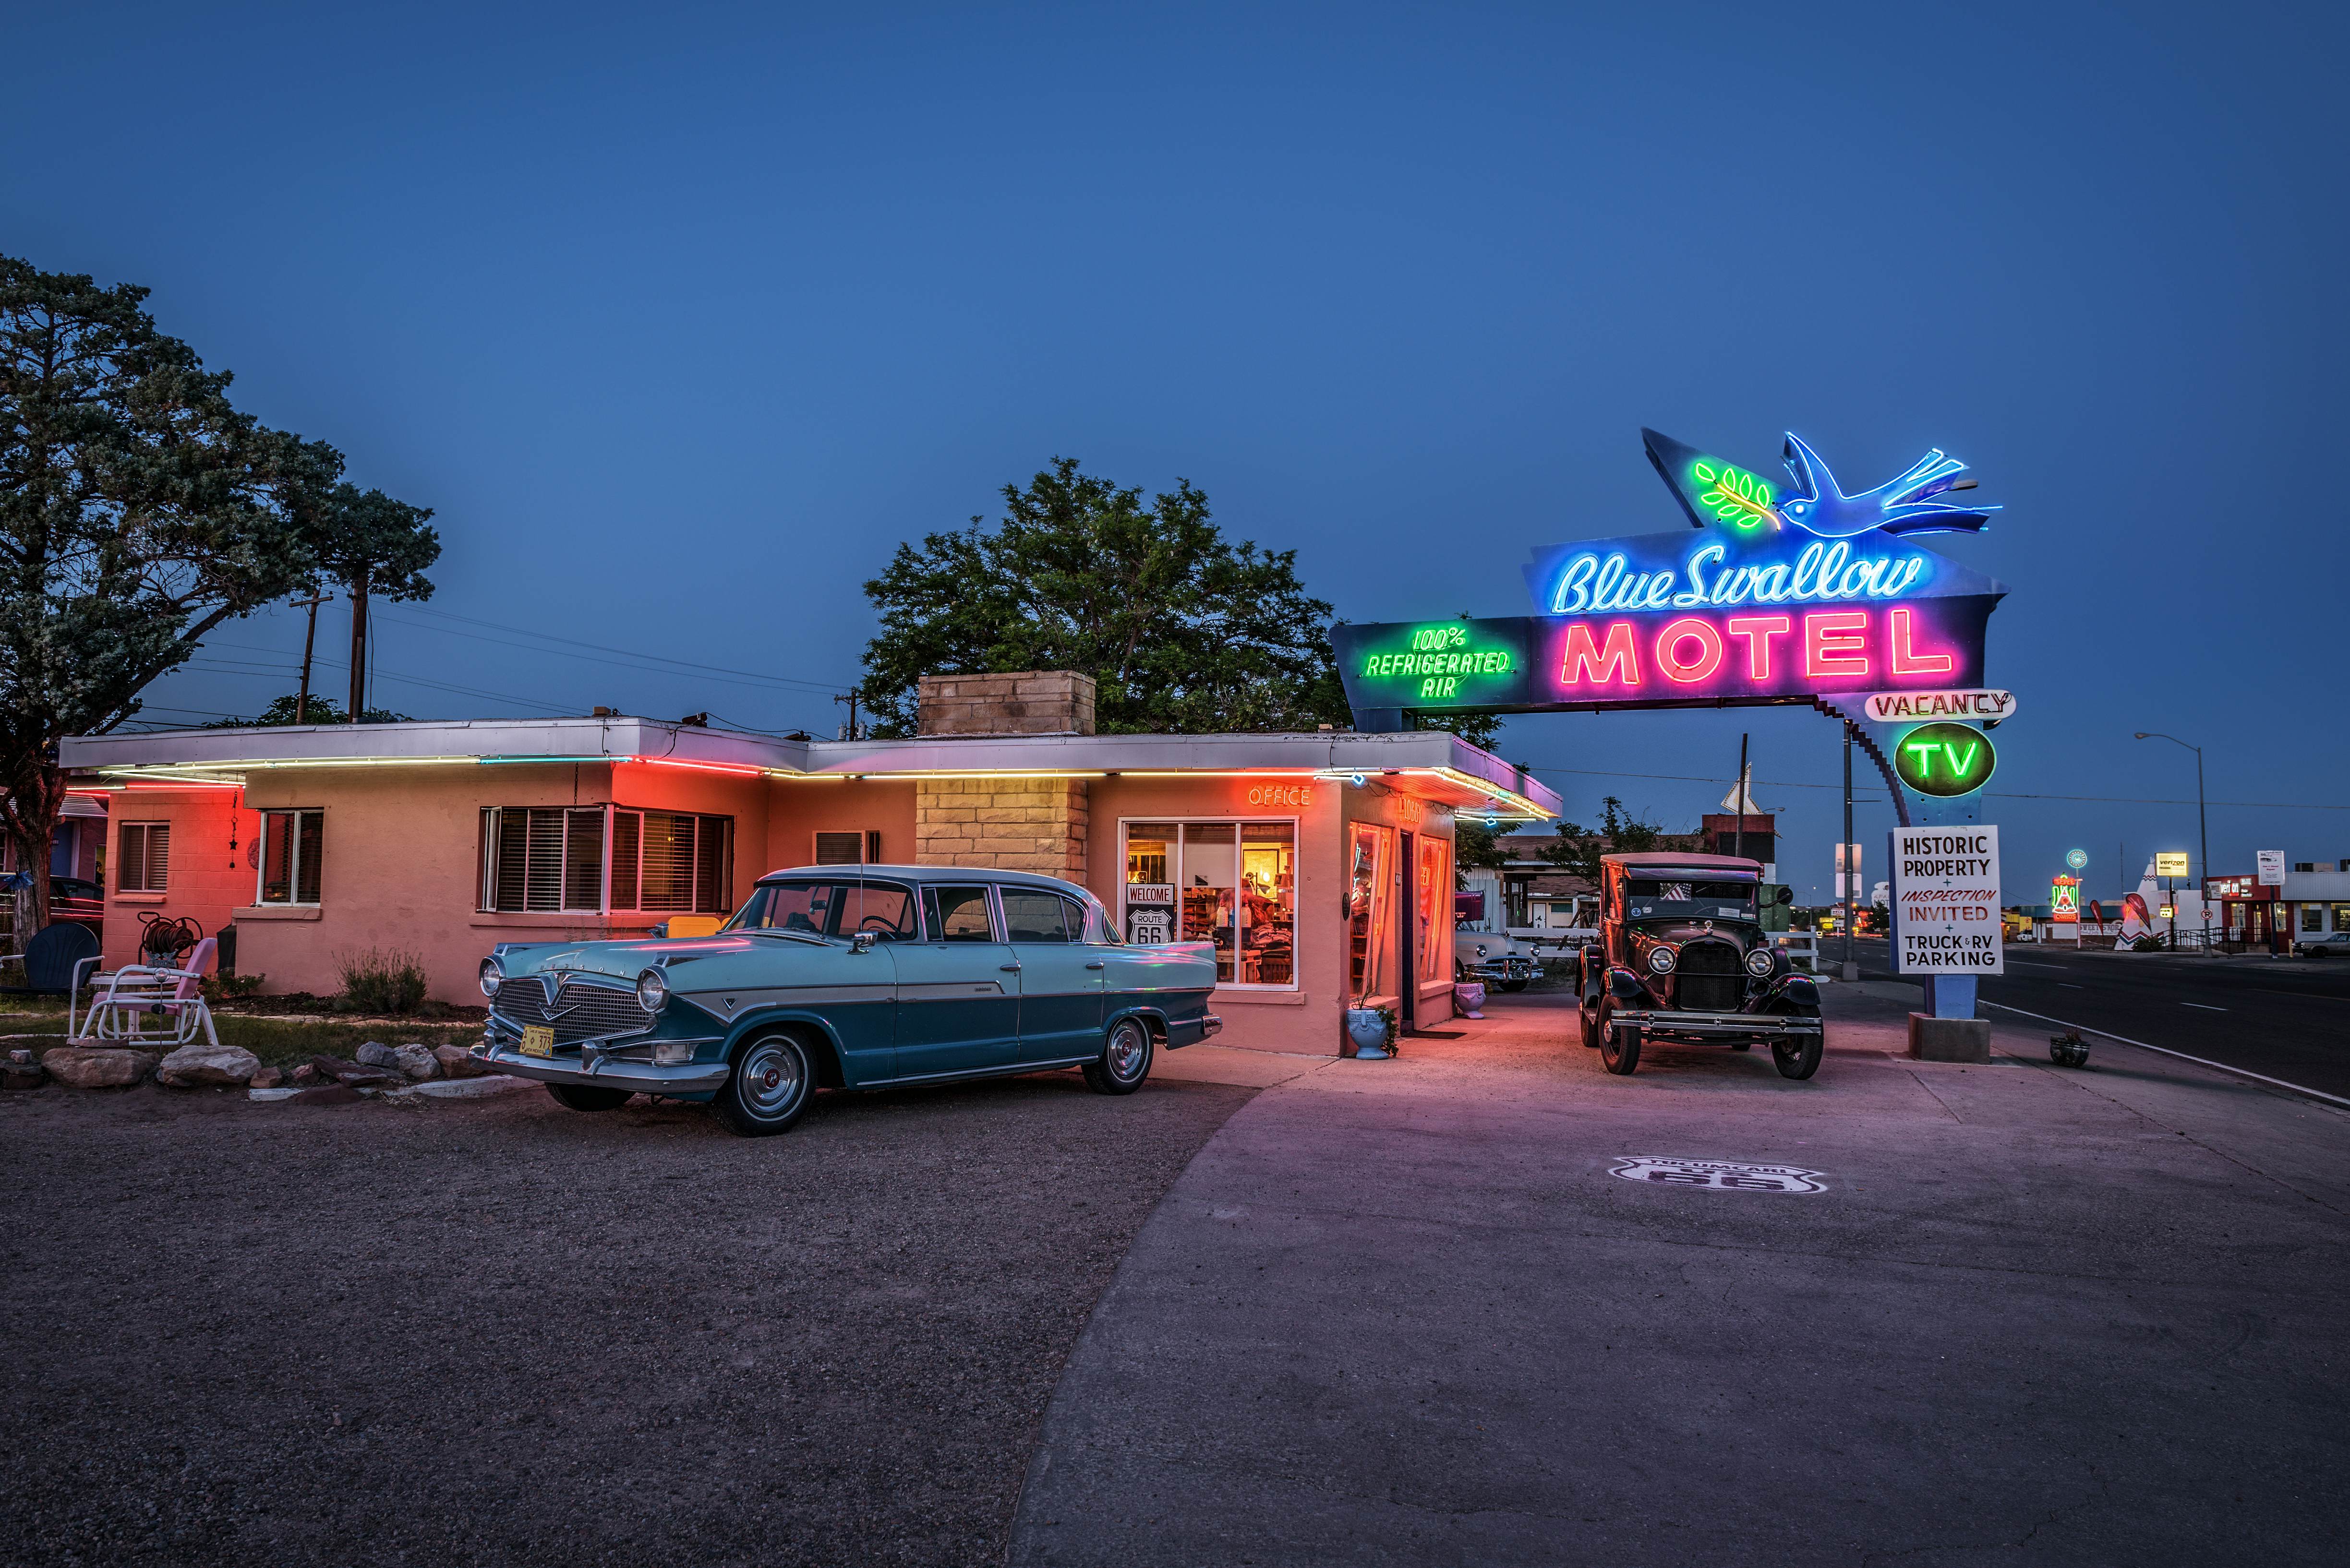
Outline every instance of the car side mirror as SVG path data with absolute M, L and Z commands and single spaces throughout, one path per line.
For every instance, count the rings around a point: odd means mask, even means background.
M 1782 885 L 1776 888 L 1774 902 L 1781 906 L 1788 906 L 1793 904 L 1793 893 L 1791 886 Z
M 869 931 L 858 931 L 852 934 L 850 940 L 853 952 L 861 954 L 870 951 L 875 943 L 876 934 Z

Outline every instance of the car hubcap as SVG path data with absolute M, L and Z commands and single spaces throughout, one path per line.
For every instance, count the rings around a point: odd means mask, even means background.
M 772 1117 L 788 1112 L 801 1094 L 804 1075 L 800 1054 L 785 1041 L 766 1041 L 755 1046 L 740 1069 L 742 1097 L 750 1112 L 763 1117 Z
M 1121 1024 L 1112 1034 L 1107 1054 L 1109 1069 L 1121 1082 L 1130 1079 L 1140 1070 L 1147 1051 L 1139 1028 L 1130 1024 Z

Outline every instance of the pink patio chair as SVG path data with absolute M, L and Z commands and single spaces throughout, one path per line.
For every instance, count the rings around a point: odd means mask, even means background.
M 168 1044 L 175 1048 L 192 1043 L 199 1032 L 216 1048 L 219 1044 L 210 1010 L 202 994 L 202 981 L 213 961 L 217 942 L 208 936 L 188 953 L 185 968 L 131 964 L 109 974 L 93 977 L 93 985 L 104 987 L 94 994 L 83 1020 L 85 1039 L 128 1044 Z M 167 1018 L 172 1026 L 169 1035 L 147 1033 L 144 1023 L 151 1018 Z

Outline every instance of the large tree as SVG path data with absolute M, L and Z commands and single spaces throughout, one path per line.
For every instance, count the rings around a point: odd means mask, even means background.
M 1605 796 L 1601 822 L 1593 827 L 1563 819 L 1556 825 L 1557 841 L 1542 848 L 1541 857 L 1596 887 L 1600 878 L 1600 857 L 1610 853 L 1639 853 L 1660 849 L 1685 849 L 1694 847 L 1694 836 L 1665 835 L 1660 824 L 1644 820 L 1636 813 L 1626 810 L 1617 797 Z
M 1057 459 L 1025 487 L 1004 486 L 1005 515 L 993 526 L 974 516 L 967 528 L 900 545 L 885 572 L 865 585 L 883 626 L 866 651 L 862 694 L 884 736 L 912 733 L 919 676 L 1066 669 L 1096 679 L 1097 724 L 1106 732 L 1306 730 L 1349 721 L 1329 641 L 1331 606 L 1306 594 L 1296 575 L 1295 555 L 1228 540 L 1211 519 L 1207 496 L 1185 481 L 1145 503 L 1141 491 L 1082 472 L 1076 459 Z
M 430 598 L 435 587 L 421 573 L 438 559 L 442 548 L 436 531 L 425 525 L 433 511 L 398 501 L 378 490 L 362 491 L 348 482 L 304 485 L 295 504 L 317 566 L 317 579 L 341 585 L 350 607 L 349 699 L 347 711 L 372 722 L 365 691 L 369 635 L 369 611 L 371 596 L 397 601 Z M 320 443 L 310 443 L 312 472 L 324 473 L 323 458 L 333 451 Z
M 101 286 L 86 275 L 42 273 L 25 261 L 0 255 L 0 827 L 28 875 L 14 911 L 20 946 L 48 917 L 48 848 L 65 794 L 56 748 L 66 735 L 109 732 L 140 711 L 140 691 L 188 659 L 211 629 L 312 580 L 318 560 L 314 530 L 342 470 L 338 452 L 264 427 L 228 401 L 229 374 L 207 369 L 192 348 L 158 331 L 137 286 Z

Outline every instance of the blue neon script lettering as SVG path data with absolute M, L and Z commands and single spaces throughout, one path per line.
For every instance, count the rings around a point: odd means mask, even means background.
M 1675 571 L 1633 572 L 1622 553 L 1579 555 L 1569 561 L 1560 575 L 1553 595 L 1552 614 L 1568 614 L 1834 601 L 1864 597 L 1880 599 L 1899 597 L 1924 576 L 1927 564 L 1923 556 L 1854 557 L 1848 542 L 1839 541 L 1808 543 L 1794 561 L 1742 566 L 1707 575 L 1727 558 L 1723 545 L 1710 543 L 1690 553 L 1684 566 L 1690 587 L 1677 593 Z

